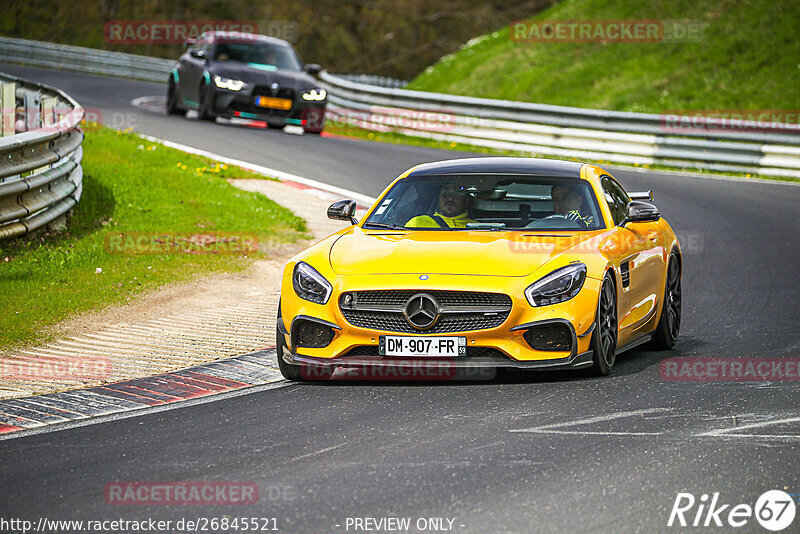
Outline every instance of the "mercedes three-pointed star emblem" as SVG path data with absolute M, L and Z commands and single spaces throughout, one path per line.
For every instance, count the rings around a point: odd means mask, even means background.
M 420 330 L 424 330 L 433 326 L 439 318 L 440 311 L 440 307 L 437 301 L 431 296 L 427 294 L 421 293 L 413 296 L 406 302 L 404 309 L 404 315 L 408 323 L 414 328 Z

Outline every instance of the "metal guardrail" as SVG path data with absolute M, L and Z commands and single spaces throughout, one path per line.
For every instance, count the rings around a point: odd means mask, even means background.
M 0 36 L 0 62 L 4 62 L 43 67 L 77 71 L 145 81 L 166 82 L 175 61 L 166 59 L 66 45 L 38 41 L 4 37 Z
M 697 168 L 716 171 L 795 177 L 800 177 L 800 124 L 784 124 L 761 128 L 756 131 L 740 131 L 709 128 L 670 130 L 663 115 L 597 110 L 405 90 L 403 81 L 371 75 L 334 75 L 323 71 L 319 77 L 329 93 L 328 118 L 376 131 L 392 131 L 431 139 L 541 155 L 645 165 L 659 164 L 679 168 Z M 0 61 L 89 72 L 141 80 L 165 82 L 174 63 L 170 60 L 34 41 L 0 37 Z
M 753 131 L 726 131 L 713 128 L 672 132 L 666 123 L 670 118 L 662 115 L 597 110 L 468 97 L 381 87 L 356 82 L 349 76 L 339 76 L 323 71 L 320 77 L 329 94 L 329 118 L 375 131 L 390 131 L 437 140 L 543 155 L 569 157 L 644 165 L 660 164 L 680 168 L 690 168 L 780 176 L 800 177 L 800 124 L 782 124 Z
M 0 240 L 21 236 L 45 226 L 60 227 L 65 219 L 66 213 L 79 202 L 82 191 L 82 171 L 81 167 L 83 134 L 78 126 L 84 115 L 84 110 L 77 102 L 64 92 L 48 86 L 0 73 L 0 100 L 2 107 L 0 126 Z
M 389 88 L 404 88 L 409 82 L 405 80 L 382 76 L 365 74 L 338 74 L 337 77 L 351 82 L 373 86 Z

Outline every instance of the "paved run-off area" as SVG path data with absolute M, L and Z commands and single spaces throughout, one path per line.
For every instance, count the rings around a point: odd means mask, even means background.
M 76 318 L 56 328 L 63 332 L 56 340 L 42 345 L 0 351 L 0 399 L 70 390 L 160 374 L 223 358 L 250 353 L 274 346 L 276 314 L 282 270 L 286 260 L 297 251 L 343 227 L 344 223 L 327 220 L 326 210 L 331 201 L 339 198 L 317 190 L 299 187 L 295 184 L 265 180 L 231 180 L 232 184 L 245 190 L 262 193 L 306 219 L 313 240 L 271 250 L 270 259 L 257 261 L 243 273 L 216 275 L 187 284 L 167 287 L 123 308 L 115 308 Z

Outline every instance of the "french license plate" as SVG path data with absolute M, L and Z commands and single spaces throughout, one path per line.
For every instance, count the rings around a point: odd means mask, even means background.
M 462 336 L 435 337 L 421 336 L 389 336 L 381 335 L 379 339 L 379 356 L 418 356 L 441 357 L 457 357 L 466 355 L 466 337 Z
M 255 99 L 256 106 L 260 107 L 284 110 L 290 110 L 292 106 L 292 101 L 288 99 L 270 97 L 262 96 L 257 96 Z

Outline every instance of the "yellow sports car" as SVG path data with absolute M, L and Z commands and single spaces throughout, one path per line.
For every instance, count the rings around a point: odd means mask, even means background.
M 277 325 L 277 357 L 282 374 L 292 381 L 333 375 L 338 368 L 390 366 L 395 369 L 442 365 L 458 368 L 591 369 L 596 375 L 608 375 L 619 353 L 646 342 L 658 350 L 673 347 L 680 329 L 682 255 L 677 237 L 652 203 L 652 192 L 627 193 L 609 172 L 595 165 L 542 159 L 492 157 L 444 161 L 419 165 L 403 173 L 381 195 L 359 223 L 355 218 L 356 202 L 344 199 L 329 206 L 328 217 L 353 223 L 290 259 L 283 274 Z

